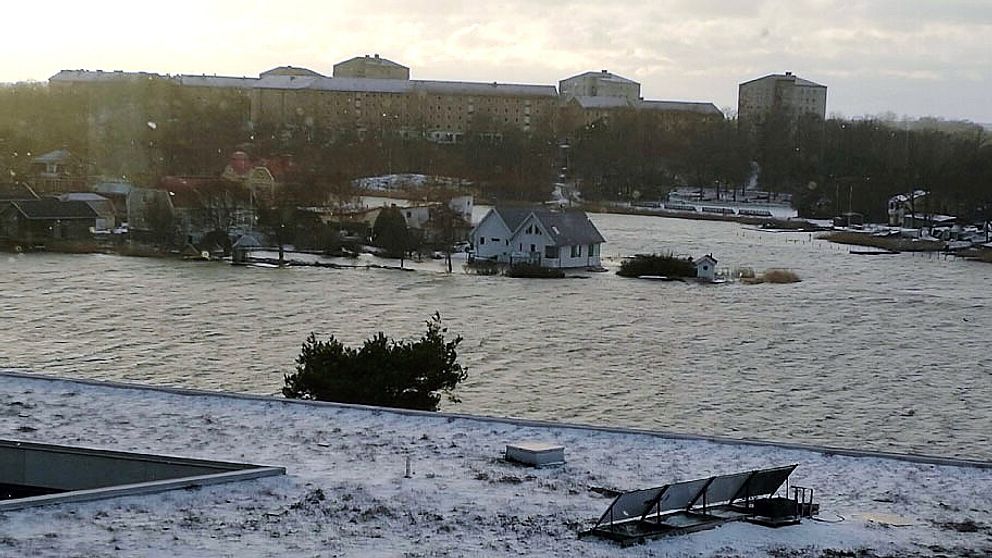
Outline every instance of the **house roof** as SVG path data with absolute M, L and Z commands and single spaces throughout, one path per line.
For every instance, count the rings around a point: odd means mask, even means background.
M 698 266 L 699 265 L 708 261 L 712 264 L 718 263 L 716 259 L 711 255 L 707 254 L 698 258 L 694 261 L 694 265 Z
M 495 210 L 513 234 L 517 232 L 529 216 L 534 215 L 541 225 L 549 234 L 555 245 L 564 246 L 605 242 L 605 239 L 588 217 L 585 212 L 578 210 L 552 210 L 545 207 L 535 206 L 500 206 L 493 209 Z
M 9 203 L 20 212 L 28 220 L 61 220 L 94 219 L 98 217 L 97 213 L 88 203 L 81 201 L 63 201 L 53 198 L 45 198 L 36 200 L 13 201 Z
M 72 159 L 72 154 L 66 149 L 58 149 L 33 158 L 32 163 L 62 163 Z
M 94 192 L 106 195 L 116 195 L 127 196 L 134 188 L 134 186 L 125 182 L 119 182 L 109 181 L 95 184 L 93 187 Z
M 38 199 L 38 197 L 28 186 L 18 183 L 16 184 L 0 184 L 0 202 L 22 200 Z

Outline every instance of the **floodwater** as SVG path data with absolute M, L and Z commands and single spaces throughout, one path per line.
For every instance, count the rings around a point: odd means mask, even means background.
M 706 434 L 827 444 L 846 447 L 992 459 L 992 323 L 991 265 L 925 255 L 859 256 L 806 234 L 758 232 L 737 224 L 617 215 L 592 215 L 609 242 L 602 252 L 607 257 L 644 252 L 713 253 L 722 266 L 788 267 L 803 277 L 802 283 L 783 285 L 702 285 L 623 279 L 610 272 L 562 280 L 529 280 L 440 273 L 437 264 L 419 264 L 420 271 L 240 268 L 218 263 L 193 263 L 100 255 L 0 255 L 0 366 L 60 375 L 267 394 L 277 394 L 309 331 L 356 343 L 380 330 L 394 336 L 416 336 L 429 316 L 439 310 L 452 331 L 465 337 L 459 353 L 471 376 L 458 390 L 462 403 L 446 403 L 443 410 L 661 429 Z

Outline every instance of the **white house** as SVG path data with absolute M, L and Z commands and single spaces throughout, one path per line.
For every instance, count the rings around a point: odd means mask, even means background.
M 916 190 L 910 193 L 897 195 L 889 199 L 888 206 L 889 225 L 903 227 L 907 216 L 913 217 L 916 213 L 923 214 L 922 210 L 926 203 L 925 199 L 929 193 L 924 190 Z M 909 226 L 914 227 L 911 223 Z
M 694 264 L 696 271 L 696 277 L 704 280 L 711 281 L 715 280 L 717 260 L 711 255 L 705 255 L 695 260 Z
M 529 261 L 546 267 L 569 268 L 600 267 L 601 245 L 606 241 L 584 212 L 575 210 L 554 210 L 543 207 L 501 207 L 491 209 L 473 230 L 469 238 L 477 257 L 507 263 Z

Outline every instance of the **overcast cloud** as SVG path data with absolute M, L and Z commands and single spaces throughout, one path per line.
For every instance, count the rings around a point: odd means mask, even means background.
M 63 68 L 143 70 L 160 72 L 253 75 L 277 65 L 305 66 L 328 74 L 333 63 L 360 54 L 377 53 L 411 67 L 413 78 L 540 83 L 552 83 L 581 71 L 606 69 L 640 81 L 645 98 L 713 101 L 721 107 L 736 107 L 737 83 L 766 74 L 788 70 L 829 86 L 828 112 L 852 116 L 890 111 L 900 115 L 933 115 L 992 123 L 992 0 L 656 0 L 603 2 L 588 0 L 471 0 L 209 1 L 154 4 L 116 1 L 26 3 L 0 9 L 7 23 L 0 39 L 4 52 L 0 81 L 43 80 Z

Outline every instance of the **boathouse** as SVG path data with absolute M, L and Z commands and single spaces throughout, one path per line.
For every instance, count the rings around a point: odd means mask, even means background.
M 711 281 L 715 280 L 717 260 L 711 255 L 705 255 L 693 261 L 696 271 L 696 277 L 704 280 Z

